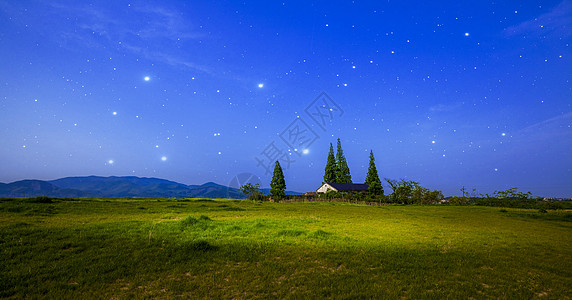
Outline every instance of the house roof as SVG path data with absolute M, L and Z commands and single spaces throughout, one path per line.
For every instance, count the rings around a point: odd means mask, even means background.
M 368 191 L 368 187 L 370 187 L 366 184 L 346 183 L 335 183 L 325 182 L 329 185 L 341 192 L 358 191 Z

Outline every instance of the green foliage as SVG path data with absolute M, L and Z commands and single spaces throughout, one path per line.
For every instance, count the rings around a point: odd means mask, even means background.
M 374 181 L 368 184 L 368 193 L 373 196 L 377 196 L 385 194 L 384 193 L 383 186 L 382 186 L 380 181 Z
M 201 215 L 199 218 L 200 221 L 212 221 L 209 217 L 205 215 Z
M 208 216 L 202 215 L 198 218 L 198 219 L 192 216 L 188 216 L 180 220 L 180 228 L 181 230 L 194 229 L 198 229 L 205 230 L 210 227 L 210 222 L 212 221 Z
M 375 196 L 384 194 L 383 186 L 382 186 L 375 163 L 375 159 L 373 153 L 373 151 L 370 151 L 370 157 L 368 170 L 365 181 L 365 184 L 368 184 L 368 190 L 369 194 Z
M 547 201 L 541 198 L 532 198 L 530 192 L 523 193 L 517 191 L 517 188 L 511 188 L 504 191 L 495 191 L 492 196 L 490 195 L 484 195 L 473 192 L 471 197 L 451 197 L 449 200 L 449 204 L 456 205 L 472 205 L 479 206 L 502 207 L 514 208 L 533 209 L 537 209 L 538 211 L 551 210 L 572 209 L 572 201 Z
M 52 200 L 55 199 L 50 197 L 44 196 L 37 196 L 39 197 L 34 197 L 28 198 L 25 200 L 26 202 L 37 203 L 51 203 L 55 202 Z
M 533 209 L 560 210 L 558 209 L 570 208 L 572 205 L 559 202 L 547 201 L 536 199 L 503 198 L 489 197 L 476 197 L 470 198 L 467 204 L 479 206 L 502 207 L 516 208 Z
M 318 194 L 320 198 L 325 199 L 339 199 L 343 198 L 343 195 L 341 193 L 331 190 L 329 190 L 325 193 Z
M 445 198 L 441 191 L 437 190 L 431 191 L 428 189 L 421 186 L 418 182 L 401 179 L 400 181 L 393 180 L 385 178 L 386 180 L 392 188 L 394 192 L 390 195 L 390 199 L 395 203 L 408 204 L 431 204 L 436 203 Z
M 422 197 L 421 204 L 432 204 L 437 203 L 444 199 L 444 196 L 442 192 L 443 191 L 437 190 L 429 191 L 428 189 L 427 191 Z
M 186 227 L 191 226 L 199 222 L 195 217 L 191 216 L 187 216 L 180 221 L 181 227 Z
M 505 191 L 496 191 L 493 193 L 493 197 L 499 199 L 516 199 L 523 200 L 530 199 L 532 194 L 531 192 L 524 193 L 522 192 L 518 192 L 516 187 L 508 189 Z
M 334 182 L 341 183 L 352 183 L 350 171 L 344 154 L 341 146 L 341 142 L 339 138 L 338 137 L 337 144 L 336 160 L 337 168 L 336 181 Z
M 337 182 L 337 177 L 338 169 L 335 158 L 332 144 L 330 142 L 330 149 L 327 157 L 327 161 L 325 169 L 324 178 L 323 176 L 324 182 L 330 182 L 328 183 Z
M 264 194 L 260 192 L 260 188 L 259 184 L 256 184 L 248 183 L 240 187 L 240 191 L 250 200 L 257 201 L 255 200 L 261 201 L 265 199 L 265 198 Z
M 206 252 L 218 250 L 219 247 L 213 245 L 207 241 L 203 240 L 198 240 L 200 241 L 193 241 L 189 243 L 184 244 L 183 247 L 186 251 L 191 252 Z
M 284 175 L 281 167 L 278 161 L 276 161 L 272 179 L 270 183 L 270 193 L 275 200 L 279 200 L 284 198 L 285 197 L 285 193 L 286 185 Z
M 469 202 L 469 198 L 465 197 L 454 196 L 450 198 L 449 199 L 448 203 L 452 205 L 465 205 Z

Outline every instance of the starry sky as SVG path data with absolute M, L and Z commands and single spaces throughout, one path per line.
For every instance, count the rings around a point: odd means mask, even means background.
M 460 195 L 460 187 L 483 194 L 514 187 L 537 196 L 572 198 L 572 0 L 542 1 L 119 1 L 0 0 L 0 182 L 92 175 L 158 177 L 191 185 L 212 181 L 226 186 L 240 173 L 259 175 L 262 185 L 268 187 L 274 160 L 280 161 L 285 173 L 287 189 L 302 192 L 315 190 L 321 185 L 329 144 L 340 138 L 354 182 L 364 182 L 371 149 L 381 178 L 416 180 L 428 188 L 442 190 L 445 195 Z

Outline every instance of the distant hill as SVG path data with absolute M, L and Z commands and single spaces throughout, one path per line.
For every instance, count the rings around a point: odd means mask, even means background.
M 40 196 L 63 197 L 146 197 L 169 198 L 233 198 L 240 199 L 245 197 L 237 188 L 231 188 L 211 182 L 208 182 L 202 185 L 187 185 L 167 180 L 156 178 L 149 178 L 130 176 L 113 176 L 109 177 L 93 176 L 87 176 L 83 177 L 68 177 L 49 181 L 33 180 L 24 180 L 6 184 L 0 182 L 0 197 L 29 197 Z M 261 192 L 268 193 L 270 189 L 262 189 Z M 287 194 L 299 194 L 299 193 L 287 191 Z
M 79 190 L 104 197 L 161 197 L 172 198 L 170 197 L 180 198 L 189 197 L 190 193 L 190 188 L 186 185 L 171 181 L 154 178 L 142 178 L 133 176 L 119 177 L 113 176 L 109 177 L 89 176 L 87 177 L 70 177 L 49 181 L 49 183 L 61 188 L 67 188 Z
M 80 190 L 58 187 L 48 182 L 39 180 L 23 180 L 7 184 L 0 184 L 0 197 L 31 197 L 47 195 L 54 197 L 93 197 L 97 195 L 86 192 Z

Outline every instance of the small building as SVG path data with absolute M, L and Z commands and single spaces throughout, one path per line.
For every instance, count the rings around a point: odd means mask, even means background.
M 366 184 L 348 183 L 331 183 L 325 182 L 316 191 L 316 193 L 325 193 L 329 191 L 342 192 L 368 192 L 368 187 L 370 187 Z

